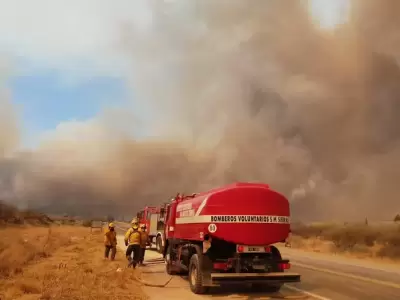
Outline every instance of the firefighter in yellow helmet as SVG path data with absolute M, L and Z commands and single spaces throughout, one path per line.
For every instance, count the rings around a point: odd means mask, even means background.
M 145 255 L 146 247 L 148 244 L 148 238 L 149 240 L 148 234 L 146 230 L 146 228 L 147 228 L 145 224 L 141 224 L 140 228 L 141 230 L 140 232 L 141 236 L 141 246 L 140 244 L 141 250 L 141 254 L 139 262 L 140 265 L 143 265 L 144 257 Z
M 110 223 L 109 222 L 107 231 L 106 231 L 104 236 L 105 254 L 105 259 L 107 259 L 109 258 L 110 250 L 111 252 L 111 260 L 115 260 L 117 241 L 115 227 L 116 226 L 112 223 Z
M 133 266 L 135 269 L 137 264 L 140 260 L 141 248 L 140 249 L 141 241 L 141 235 L 139 231 L 138 232 L 138 227 L 137 223 L 132 221 L 132 227 L 128 229 L 128 230 L 125 235 L 125 244 L 127 247 L 126 253 L 126 257 L 129 262 L 129 266 Z M 132 252 L 133 254 L 133 259 L 132 256 Z

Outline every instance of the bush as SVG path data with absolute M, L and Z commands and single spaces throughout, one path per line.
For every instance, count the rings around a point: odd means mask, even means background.
M 389 246 L 398 247 L 400 248 L 400 230 L 392 230 L 394 231 L 390 231 L 384 232 L 386 233 L 379 237 L 379 242 L 385 246 Z
M 362 224 L 341 225 L 317 224 L 309 225 L 297 224 L 297 226 L 292 226 L 292 231 L 293 235 L 306 239 L 314 237 L 320 239 L 333 243 L 334 250 L 347 251 L 363 253 L 374 252 L 371 248 L 376 245 L 380 246 L 380 249 L 376 255 L 383 257 L 387 257 L 396 259 L 400 258 L 400 226 L 385 225 L 373 226 Z
M 380 257 L 386 257 L 394 259 L 400 259 L 400 248 L 399 246 L 395 246 L 388 244 L 386 245 L 385 245 L 378 251 L 377 255 Z
M 308 225 L 299 224 L 296 226 L 292 226 L 292 234 L 295 235 L 300 236 L 306 239 L 314 237 L 318 238 L 323 237 L 325 232 L 333 227 L 335 225 L 328 224 Z
M 85 227 L 91 227 L 92 223 L 92 221 L 90 220 L 86 220 L 82 222 L 82 225 Z
M 345 225 L 319 224 L 317 225 L 313 225 L 297 227 L 292 230 L 293 234 L 307 239 L 311 237 L 319 238 L 328 241 L 332 241 L 337 248 L 346 249 L 352 249 L 356 244 L 370 247 L 374 246 L 377 241 L 383 233 L 376 229 L 370 226 L 362 224 Z
M 336 247 L 345 250 L 351 250 L 356 245 L 360 245 L 370 247 L 374 246 L 380 234 L 379 231 L 369 226 L 363 225 L 348 225 L 346 226 L 333 228 L 325 233 L 324 234 L 324 239 L 332 241 Z
M 356 244 L 364 245 L 370 247 L 374 246 L 376 241 L 381 233 L 376 229 L 370 226 L 361 224 L 349 225 L 345 225 L 321 224 L 317 224 L 319 225 L 300 226 L 293 228 L 292 231 L 293 234 L 307 239 L 312 237 L 319 238 L 324 240 L 331 241 L 340 248 L 352 248 Z
M 400 222 L 400 214 L 397 214 L 394 219 L 394 222 Z
M 324 234 L 324 239 L 332 241 L 336 249 L 344 250 L 344 251 L 348 250 L 352 250 L 353 247 L 357 244 L 358 240 L 357 233 L 354 229 L 350 228 L 335 228 L 330 230 Z

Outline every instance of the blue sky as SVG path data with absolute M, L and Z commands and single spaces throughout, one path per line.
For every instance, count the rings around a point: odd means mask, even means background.
M 114 77 L 92 77 L 84 81 L 69 83 L 65 80 L 65 75 L 62 71 L 48 70 L 42 70 L 28 75 L 14 76 L 9 79 L 9 87 L 12 92 L 12 101 L 21 109 L 20 114 L 22 121 L 23 131 L 22 142 L 24 146 L 35 146 L 39 133 L 54 129 L 60 122 L 73 121 L 84 121 L 92 118 L 100 112 L 103 108 L 113 106 L 122 106 L 127 100 L 127 93 L 123 78 Z
M 104 0 L 37 0 L 33 1 L 15 0 L 0 0 L 0 75 L 4 75 L 2 63 L 5 59 L 10 66 L 11 71 L 5 70 L 8 77 L 8 86 L 11 91 L 11 100 L 19 108 L 22 130 L 22 146 L 36 146 L 42 133 L 56 129 L 58 124 L 70 121 L 84 121 L 92 119 L 105 107 L 122 106 L 128 101 L 133 104 L 134 112 L 147 119 L 147 125 L 154 123 L 154 111 L 145 110 L 145 99 L 132 99 L 132 78 L 138 79 L 147 78 L 148 89 L 151 95 L 151 83 L 154 77 L 162 77 L 158 71 L 164 69 L 157 64 L 159 52 L 155 51 L 152 57 L 145 47 L 137 51 L 148 61 L 136 60 L 124 38 L 124 28 L 129 28 L 135 32 L 135 37 L 140 39 L 152 37 L 147 43 L 152 47 L 158 36 L 152 30 L 152 8 L 148 0 L 119 0 L 116 6 L 114 1 Z M 329 24 L 320 24 L 328 27 L 338 23 L 348 0 L 312 0 L 311 5 L 312 16 L 320 20 L 327 20 Z M 140 128 L 140 134 L 145 135 L 145 131 Z M 131 83 L 129 90 L 125 82 Z M 163 93 L 157 97 L 164 98 Z M 153 64 L 158 66 L 154 71 Z
M 33 1 L 17 0 L 0 0 L 0 80 L 7 78 L 6 85 L 10 93 L 10 99 L 16 106 L 19 115 L 22 134 L 22 146 L 34 147 L 38 145 L 41 135 L 56 129 L 59 124 L 65 125 L 69 121 L 90 121 L 104 109 L 123 106 L 129 100 L 137 112 L 138 102 L 132 102 L 132 91 L 126 84 L 130 79 L 128 74 L 131 70 L 132 59 L 127 48 L 121 43 L 123 28 L 127 26 L 143 31 L 149 26 L 151 18 L 147 0 L 119 0 L 116 6 L 114 1 L 104 0 L 37 0 Z M 5 82 L 0 82 L 1 89 Z

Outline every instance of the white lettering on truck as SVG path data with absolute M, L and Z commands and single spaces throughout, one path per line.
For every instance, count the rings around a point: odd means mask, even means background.
M 273 224 L 290 224 L 290 216 L 259 215 L 201 215 L 199 216 L 193 216 L 181 218 L 176 218 L 176 224 L 184 224 L 205 223 L 250 223 Z
M 238 215 L 240 216 L 211 216 L 211 222 L 228 223 L 276 223 L 281 224 L 290 223 L 289 218 L 290 217 L 282 216 L 277 216 L 255 215 L 248 215 L 244 216 Z

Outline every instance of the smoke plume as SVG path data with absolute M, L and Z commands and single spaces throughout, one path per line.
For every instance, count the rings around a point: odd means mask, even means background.
M 123 128 L 140 124 L 140 114 L 126 115 L 120 112 L 107 112 L 95 119 L 84 123 L 63 124 L 34 152 L 20 153 L 12 177 L 15 202 L 51 212 L 87 215 L 105 214 L 132 215 L 145 204 L 157 204 L 167 201 L 177 192 L 197 192 L 235 181 L 255 181 L 268 183 L 291 199 L 294 218 L 305 220 L 342 219 L 389 219 L 399 209 L 397 179 L 400 175 L 399 145 L 400 131 L 397 120 L 400 115 L 399 20 L 396 14 L 400 5 L 396 0 L 353 0 L 349 23 L 340 25 L 332 32 L 323 31 L 313 24 L 304 1 L 293 1 L 289 4 L 280 0 L 254 0 L 250 6 L 246 0 L 194 0 L 190 1 L 150 1 L 153 23 L 145 29 L 121 25 L 119 48 L 131 68 L 128 78 L 136 97 L 150 106 L 154 120 L 147 130 L 155 137 L 143 140 L 127 134 Z M 11 123 L 0 118 L 1 151 L 16 141 L 7 128 Z

